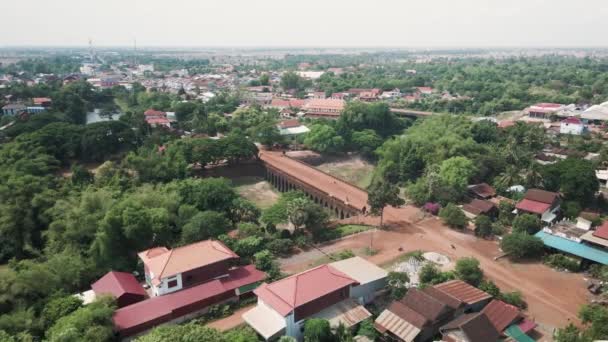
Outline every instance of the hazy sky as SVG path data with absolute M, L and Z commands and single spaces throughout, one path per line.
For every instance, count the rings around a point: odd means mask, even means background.
M 96 46 L 111 45 L 132 45 L 135 37 L 139 46 L 395 46 L 402 47 L 477 46 L 608 46 L 608 0 L 321 0 L 70 0 L 0 0 L 0 45 L 86 45 L 90 37 Z

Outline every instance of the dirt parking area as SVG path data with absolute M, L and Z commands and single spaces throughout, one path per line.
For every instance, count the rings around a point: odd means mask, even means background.
M 240 177 L 232 180 L 236 190 L 241 196 L 247 199 L 256 205 L 261 209 L 267 208 L 273 205 L 278 199 L 280 195 L 278 191 L 272 187 L 272 185 L 261 177 Z

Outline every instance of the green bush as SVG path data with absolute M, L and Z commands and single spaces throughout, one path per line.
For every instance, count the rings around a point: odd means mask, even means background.
M 527 306 L 526 302 L 523 299 L 521 292 L 517 291 L 513 291 L 515 292 L 503 293 L 499 296 L 499 299 L 508 304 L 510 304 L 522 309 L 525 309 Z
M 454 204 L 450 203 L 445 207 L 440 210 L 439 215 L 442 220 L 448 225 L 453 228 L 464 229 L 469 221 L 461 209 Z
M 486 238 L 492 235 L 492 222 L 490 218 L 484 215 L 480 215 L 475 218 L 475 235 L 484 238 Z
M 545 257 L 543 261 L 546 264 L 554 268 L 559 269 L 565 269 L 572 272 L 578 272 L 580 269 L 580 263 L 579 261 L 565 255 L 557 253 L 558 254 L 552 254 Z
M 523 233 L 513 233 L 503 237 L 500 244 L 501 249 L 506 253 L 508 253 L 513 259 L 528 258 L 538 257 L 542 255 L 544 248 L 544 243 L 540 238 L 521 232 Z

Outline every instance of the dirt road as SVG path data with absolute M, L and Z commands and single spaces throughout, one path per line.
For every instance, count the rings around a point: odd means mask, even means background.
M 494 260 L 500 253 L 496 242 L 479 239 L 473 235 L 453 230 L 443 225 L 437 218 L 431 217 L 419 220 L 419 213 L 417 208 L 409 206 L 401 209 L 387 208 L 384 218 L 391 230 L 379 230 L 374 233 L 373 247 L 378 253 L 372 256 L 362 256 L 379 265 L 389 264 L 401 255 L 414 250 L 433 251 L 449 256 L 453 260 L 464 257 L 474 257 L 479 260 L 486 276 L 493 281 L 504 291 L 521 291 L 529 306 L 527 314 L 543 325 L 545 331 L 551 332 L 553 328 L 565 326 L 569 321 L 578 322 L 576 315 L 581 305 L 588 301 L 584 278 L 579 274 L 558 272 L 540 263 L 511 263 L 508 259 Z M 292 273 L 307 269 L 316 260 L 323 256 L 319 251 L 309 251 L 281 260 L 282 270 Z M 356 236 L 338 241 L 322 247 L 327 254 L 347 249 L 359 252 L 370 245 L 370 233 L 364 233 Z M 377 223 L 377 219 L 368 217 L 357 222 Z M 400 246 L 404 251 L 399 251 Z
M 455 231 L 445 226 L 435 217 L 423 218 L 419 209 L 411 206 L 400 208 L 386 207 L 385 212 L 385 222 L 391 229 L 374 233 L 374 248 L 379 253 L 365 258 L 379 265 L 387 264 L 407 252 L 415 250 L 434 251 L 447 255 L 453 260 L 463 257 L 472 256 L 479 260 L 486 276 L 491 279 L 504 291 L 521 291 L 529 306 L 528 314 L 547 328 L 562 327 L 570 321 L 577 322 L 576 315 L 580 306 L 588 301 L 583 275 L 558 272 L 539 263 L 512 263 L 507 260 L 493 260 L 499 253 L 497 242 L 478 239 L 471 234 Z M 367 193 L 361 189 L 324 173 L 308 165 L 283 156 L 279 153 L 263 151 L 260 156 L 262 160 L 303 181 L 327 192 L 331 195 L 359 207 L 367 206 Z M 321 257 L 321 253 L 313 251 L 303 253 L 281 260 L 282 270 L 291 273 L 304 270 Z M 354 250 L 361 250 L 370 245 L 370 233 L 365 233 L 324 246 L 323 250 L 328 253 L 349 249 Z M 357 217 L 348 219 L 348 223 L 364 223 L 377 225 L 379 219 L 371 217 Z M 397 251 L 401 246 L 403 251 Z

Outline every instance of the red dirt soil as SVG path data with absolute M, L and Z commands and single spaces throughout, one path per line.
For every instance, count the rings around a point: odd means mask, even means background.
M 479 260 L 486 276 L 493 281 L 504 291 L 520 291 L 528 304 L 527 314 L 543 325 L 546 330 L 564 326 L 570 322 L 579 323 L 576 315 L 581 305 L 586 303 L 588 299 L 585 281 L 580 274 L 558 272 L 538 262 L 522 263 L 511 263 L 508 259 L 494 260 L 500 253 L 496 242 L 479 239 L 471 234 L 455 231 L 445 226 L 436 217 L 423 218 L 419 209 L 411 206 L 400 208 L 386 207 L 384 217 L 385 223 L 390 229 L 375 231 L 373 247 L 377 254 L 365 258 L 379 265 L 384 265 L 393 261 L 401 255 L 410 251 L 418 250 L 439 252 L 448 256 L 453 260 L 471 256 Z M 323 190 L 340 199 L 347 200 L 358 208 L 367 205 L 367 193 L 363 190 L 329 176 L 312 167 L 283 156 L 279 153 L 264 151 L 261 155 L 261 159 L 305 182 Z M 357 250 L 370 246 L 370 233 L 364 233 L 323 246 L 323 252 L 330 253 L 346 249 Z M 319 258 L 319 253 L 305 252 L 280 261 L 284 272 L 294 273 L 309 268 L 310 263 Z M 378 217 L 353 217 L 346 222 L 378 225 Z

